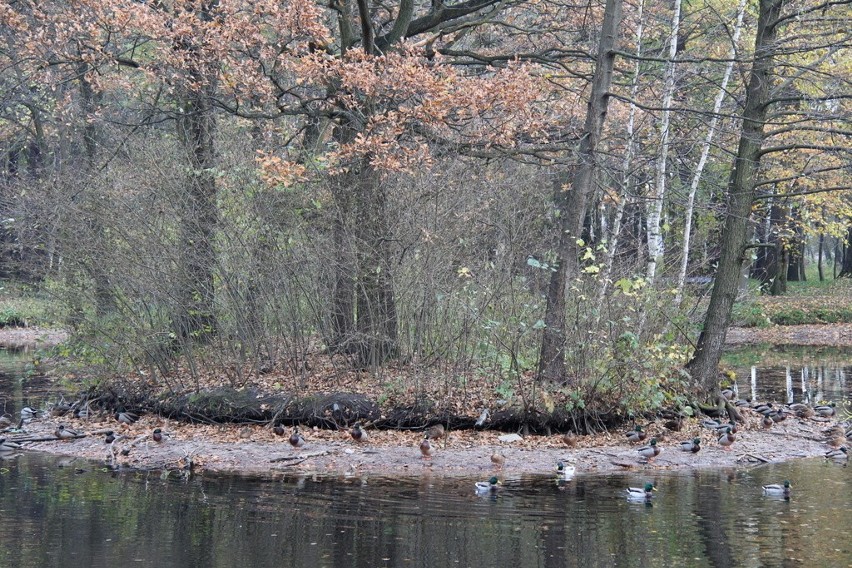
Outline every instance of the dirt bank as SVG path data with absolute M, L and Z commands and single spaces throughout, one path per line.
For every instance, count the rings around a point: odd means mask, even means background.
M 0 328 L 0 347 L 10 349 L 31 349 L 56 345 L 66 340 L 68 336 L 66 331 L 55 329 L 46 329 L 32 326 L 23 328 L 19 327 L 12 327 Z
M 632 470 L 650 471 L 704 467 L 723 467 L 822 456 L 830 449 L 821 432 L 835 422 L 790 418 L 768 430 L 761 428 L 759 415 L 748 410 L 745 424 L 740 425 L 733 448 L 728 452 L 718 445 L 715 433 L 699 426 L 695 419 L 688 421 L 680 432 L 671 432 L 655 422 L 647 425 L 648 435 L 660 437 L 661 454 L 649 464 L 636 453 L 636 446 L 626 443 L 622 432 L 579 437 L 576 447 L 568 447 L 559 436 L 531 436 L 515 442 L 500 442 L 501 433 L 472 431 L 450 432 L 446 440 L 438 441 L 433 459 L 422 459 L 418 446 L 422 436 L 421 432 L 369 431 L 370 441 L 356 444 L 344 431 L 310 430 L 304 432 L 307 443 L 302 449 L 292 449 L 286 440 L 290 431 L 280 438 L 265 426 L 199 426 L 167 421 L 148 415 L 132 426 L 120 425 L 110 417 L 101 422 L 46 418 L 27 424 L 27 438 L 50 437 L 60 423 L 88 435 L 80 439 L 29 443 L 26 450 L 112 461 L 125 468 L 183 469 L 191 458 L 195 472 L 233 473 L 269 477 L 289 473 L 345 475 L 349 474 L 416 475 L 427 473 L 451 476 L 487 476 L 493 472 L 507 476 L 525 473 L 548 473 L 554 471 L 557 460 L 573 461 L 579 474 Z M 679 441 L 701 438 L 702 450 L 696 454 L 680 451 Z M 505 464 L 501 472 L 491 463 L 491 457 L 497 450 L 505 456 Z M 102 432 L 110 428 L 123 437 L 112 444 L 106 444 Z M 154 428 L 161 428 L 167 435 L 162 443 L 154 442 L 150 436 Z M 135 441 L 127 457 L 120 453 Z M 19 439 L 26 436 L 6 434 L 8 438 Z

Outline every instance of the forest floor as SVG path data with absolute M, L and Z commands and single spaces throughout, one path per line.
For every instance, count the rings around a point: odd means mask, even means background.
M 699 426 L 699 419 L 688 418 L 678 432 L 667 429 L 661 420 L 641 423 L 649 437 L 642 444 L 627 443 L 623 429 L 575 438 L 573 447 L 565 443 L 560 435 L 530 435 L 525 438 L 491 430 L 453 430 L 434 443 L 434 456 L 424 460 L 418 447 L 423 437 L 423 430 L 368 430 L 369 441 L 357 444 L 345 430 L 304 428 L 305 446 L 297 449 L 288 445 L 289 427 L 284 437 L 275 436 L 269 424 L 191 424 L 148 414 L 131 426 L 122 425 L 106 414 L 86 420 L 50 416 L 36 419 L 25 426 L 26 432 L 0 434 L 11 440 L 40 439 L 24 444 L 24 452 L 31 449 L 61 455 L 104 461 L 115 466 L 143 469 L 187 470 L 267 477 L 287 475 L 432 475 L 482 477 L 554 472 L 558 460 L 575 464 L 578 474 L 634 470 L 648 472 L 703 467 L 729 467 L 822 456 L 831 449 L 824 431 L 841 419 L 791 417 L 767 430 L 762 427 L 760 414 L 744 409 L 744 423 L 740 424 L 733 447 L 727 451 L 718 444 L 716 433 Z M 809 329 L 771 328 L 775 333 L 757 341 L 764 329 L 731 330 L 732 342 L 778 342 L 781 336 L 800 339 L 819 337 L 824 345 L 852 346 L 852 326 L 828 326 L 805 326 Z M 0 343 L 25 345 L 24 339 L 45 343 L 62 339 L 56 331 L 4 329 L 0 331 Z M 636 448 L 647 442 L 655 436 L 663 452 L 651 463 L 637 455 Z M 84 435 L 78 439 L 59 441 L 50 439 L 60 423 Z M 701 439 L 702 450 L 695 454 L 679 450 L 679 441 Z M 162 442 L 156 443 L 150 436 L 155 427 L 166 433 Z M 117 441 L 107 445 L 104 433 L 110 429 L 118 435 Z M 838 400 L 838 413 L 848 420 L 849 407 Z M 506 460 L 502 467 L 495 466 L 491 458 L 496 452 Z

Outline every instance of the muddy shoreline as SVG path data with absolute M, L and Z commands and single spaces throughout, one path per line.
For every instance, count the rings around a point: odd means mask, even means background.
M 699 468 L 736 467 L 824 456 L 832 448 L 825 443 L 822 431 L 837 421 L 790 418 L 768 430 L 762 429 L 758 414 L 749 410 L 730 452 L 718 445 L 716 434 L 690 420 L 680 432 L 669 432 L 653 422 L 646 427 L 650 436 L 659 436 L 662 453 L 650 464 L 635 451 L 640 444 L 627 444 L 622 432 L 579 437 L 576 447 L 568 447 L 559 436 L 532 436 L 513 442 L 501 442 L 502 433 L 489 431 L 469 431 L 449 432 L 448 439 L 435 442 L 435 456 L 424 460 L 418 447 L 423 435 L 419 432 L 369 431 L 370 441 L 357 444 L 346 431 L 305 430 L 306 446 L 294 450 L 285 437 L 278 437 L 266 426 L 225 425 L 221 426 L 189 425 L 148 416 L 131 426 L 123 426 L 110 419 L 99 422 L 44 418 L 28 424 L 26 438 L 51 437 L 60 423 L 88 435 L 78 439 L 27 443 L 24 450 L 95 460 L 125 469 L 186 471 L 190 461 L 194 473 L 229 474 L 273 479 L 285 475 L 352 475 L 479 477 L 553 473 L 558 460 L 574 463 L 579 475 L 622 471 L 653 472 Z M 701 438 L 702 450 L 695 454 L 679 450 L 679 441 Z M 150 435 L 155 427 L 167 433 L 163 441 L 157 444 Z M 120 438 L 107 445 L 103 432 L 111 428 Z M 506 457 L 501 469 L 490 460 L 495 451 Z M 19 439 L 24 436 L 5 434 L 10 439 Z M 123 456 L 121 450 L 130 447 L 129 455 Z

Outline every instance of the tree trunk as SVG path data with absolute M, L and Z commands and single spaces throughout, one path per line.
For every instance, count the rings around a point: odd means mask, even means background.
M 726 67 L 719 90 L 714 101 L 713 113 L 705 139 L 702 144 L 701 154 L 691 181 L 685 214 L 685 221 L 683 233 L 683 251 L 677 283 L 675 299 L 675 305 L 680 305 L 682 298 L 689 261 L 689 257 L 695 197 L 697 192 L 700 180 L 707 162 L 718 122 L 719 114 L 724 99 L 727 93 L 727 87 L 734 65 L 738 42 L 742 31 L 746 0 L 740 0 L 737 9 L 737 18 L 733 33 L 729 55 L 730 60 Z
M 766 247 L 765 279 L 762 283 L 762 290 L 771 295 L 776 296 L 786 293 L 786 280 L 788 261 L 787 249 L 784 240 L 784 227 L 787 216 L 787 211 L 785 206 L 773 204 L 770 210 L 770 227 L 768 236 L 770 247 Z
M 734 302 L 737 294 L 740 267 L 742 263 L 748 225 L 753 201 L 762 145 L 765 137 L 764 127 L 772 80 L 774 63 L 773 59 L 778 19 L 784 0 L 760 0 L 757 30 L 755 39 L 754 60 L 747 86 L 742 128 L 738 148 L 728 186 L 728 199 L 724 232 L 722 236 L 721 253 L 710 302 L 694 355 L 686 367 L 695 381 L 708 393 L 717 388 L 717 373 Z
M 634 133 L 635 127 L 637 106 L 634 102 L 637 98 L 639 88 L 640 70 L 640 58 L 642 54 L 642 46 L 644 27 L 644 0 L 640 0 L 636 18 L 636 59 L 633 70 L 628 120 L 626 128 L 626 146 L 624 158 L 622 163 L 620 195 L 613 218 L 612 229 L 607 240 L 607 247 L 604 264 L 604 268 L 600 276 L 600 284 L 595 306 L 598 321 L 603 313 L 602 309 L 611 277 L 615 256 L 618 250 L 620 237 L 625 210 L 635 187 L 634 176 L 632 170 L 637 141 Z
M 843 251 L 841 269 L 837 277 L 852 277 L 852 226 L 848 227 L 845 242 L 843 246 Z
M 87 203 L 84 210 L 87 217 L 88 231 L 92 239 L 92 255 L 80 255 L 86 270 L 94 285 L 94 293 L 95 313 L 101 317 L 116 310 L 116 306 L 109 279 L 109 275 L 105 269 L 108 265 L 102 258 L 111 249 L 103 228 L 103 215 L 102 196 L 95 191 L 84 192 L 83 198 Z M 85 177 L 90 178 L 94 177 L 98 143 L 98 135 L 95 117 L 101 95 L 94 89 L 87 75 L 90 70 L 89 64 L 81 63 L 77 69 L 80 91 L 83 126 L 83 141 L 85 166 L 84 167 Z
M 204 340 L 216 333 L 217 326 L 214 310 L 214 269 L 216 262 L 214 239 L 217 224 L 216 185 L 213 170 L 215 163 L 214 135 L 216 126 L 214 110 L 211 104 L 211 86 L 198 91 L 185 93 L 177 123 L 178 137 L 182 141 L 189 166 L 185 198 L 184 213 L 181 222 L 181 268 L 179 298 L 175 322 L 178 338 Z
M 555 182 L 554 199 L 560 217 L 556 224 L 559 231 L 559 242 L 557 252 L 557 269 L 552 273 L 548 289 L 544 331 L 542 337 L 539 362 L 539 378 L 562 382 L 565 377 L 565 291 L 568 280 L 579 275 L 579 260 L 580 238 L 586 211 L 588 198 L 594 188 L 594 176 L 597 158 L 597 147 L 606 115 L 615 57 L 614 50 L 621 18 L 622 0 L 607 0 L 600 35 L 597 58 L 584 128 L 578 151 L 578 163 L 567 177 L 559 176 Z
M 356 349 L 358 366 L 376 368 L 386 361 L 398 355 L 397 317 L 392 279 L 391 241 L 387 219 L 385 190 L 379 181 L 379 175 L 364 159 L 357 174 L 356 233 L 358 270 L 356 284 L 356 326 L 357 334 Z
M 660 131 L 660 152 L 657 158 L 657 163 L 653 195 L 649 204 L 647 218 L 647 225 L 649 260 L 647 265 L 646 276 L 649 283 L 653 284 L 659 265 L 663 262 L 665 247 L 662 231 L 661 222 L 666 189 L 666 181 L 667 159 L 669 149 L 671 104 L 675 88 L 675 81 L 674 77 L 680 21 L 681 1 L 675 0 L 669 42 L 668 60 L 665 72 L 665 80 Z
M 818 256 L 817 265 L 819 281 L 823 282 L 824 280 L 823 257 L 824 253 L 824 243 L 825 237 L 824 233 L 819 233 L 818 250 Z

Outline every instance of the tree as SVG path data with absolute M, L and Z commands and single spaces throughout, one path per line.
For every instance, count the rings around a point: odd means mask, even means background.
M 776 156 L 789 159 L 789 153 L 819 151 L 850 157 L 850 148 L 832 143 L 833 136 L 843 129 L 831 124 L 849 119 L 844 112 L 826 112 L 825 101 L 837 101 L 833 111 L 841 111 L 849 96 L 846 84 L 820 83 L 825 90 L 817 96 L 811 93 L 804 97 L 800 87 L 844 46 L 848 47 L 850 36 L 842 27 L 825 29 L 826 22 L 831 22 L 831 13 L 823 19 L 822 14 L 833 9 L 844 12 L 847 3 L 802 5 L 790 3 L 790 12 L 784 14 L 785 0 L 760 0 L 752 66 L 747 87 L 739 143 L 728 186 L 721 254 L 709 306 L 695 352 L 687 367 L 693 378 L 706 392 L 716 388 L 717 367 L 738 288 L 740 268 L 744 260 L 748 223 L 754 201 L 759 196 L 758 187 L 775 187 L 779 182 L 791 183 L 809 176 L 805 172 L 782 179 L 761 179 L 762 168 Z M 826 138 L 815 143 L 808 143 L 799 138 L 792 144 L 765 145 L 767 141 L 782 139 L 796 131 L 821 132 Z M 799 109 L 793 107 L 797 103 L 803 103 Z
M 554 199 L 559 217 L 556 225 L 558 232 L 557 265 L 551 275 L 547 295 L 547 304 L 539 360 L 539 374 L 542 379 L 561 382 L 565 377 L 565 295 L 568 282 L 579 275 L 579 263 L 580 241 L 589 198 L 594 190 L 594 178 L 598 160 L 597 149 L 606 116 L 615 58 L 614 52 L 621 16 L 621 0 L 607 0 L 600 33 L 594 74 L 587 104 L 585 123 L 577 152 L 577 163 L 570 174 L 558 177 L 554 190 Z

